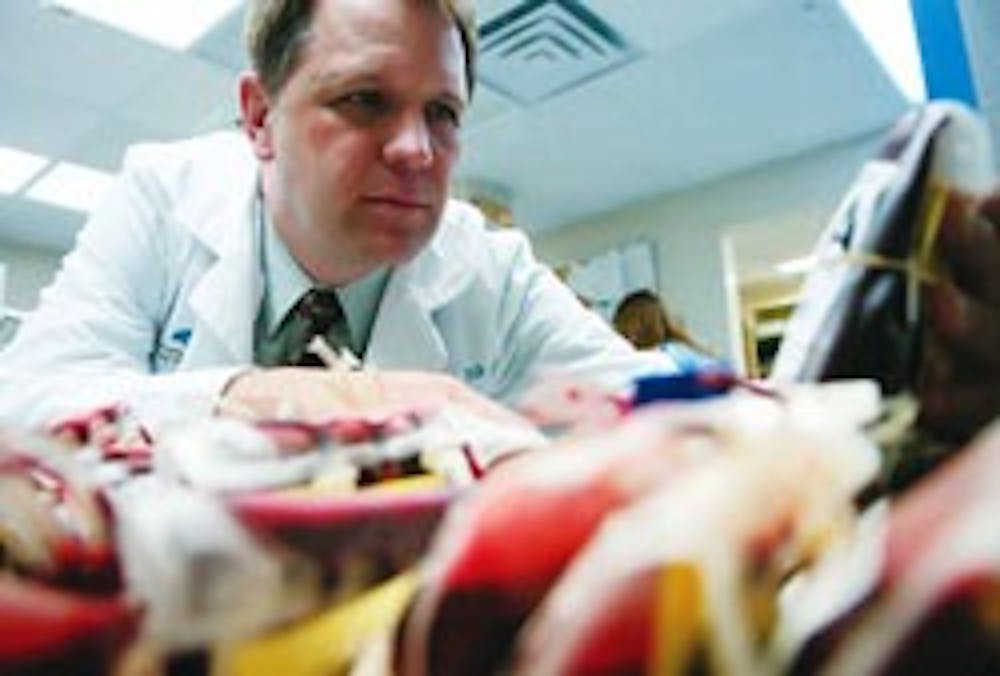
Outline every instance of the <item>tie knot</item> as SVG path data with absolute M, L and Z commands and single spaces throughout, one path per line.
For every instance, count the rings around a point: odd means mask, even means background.
M 325 334 L 337 322 L 343 318 L 343 310 L 334 290 L 312 289 L 303 295 L 298 304 L 297 310 L 303 318 L 307 320 L 313 333 Z

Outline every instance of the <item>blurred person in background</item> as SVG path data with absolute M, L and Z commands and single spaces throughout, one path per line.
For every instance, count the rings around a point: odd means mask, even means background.
M 617 332 L 625 338 L 638 350 L 655 350 L 666 354 L 681 372 L 690 372 L 708 368 L 724 368 L 724 364 L 715 357 L 711 351 L 694 338 L 680 322 L 669 313 L 660 297 L 648 289 L 642 289 L 629 294 L 618 304 L 613 317 L 613 324 Z

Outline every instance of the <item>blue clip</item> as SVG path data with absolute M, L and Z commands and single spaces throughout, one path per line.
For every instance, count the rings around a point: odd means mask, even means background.
M 670 400 L 697 400 L 721 396 L 729 392 L 733 385 L 732 375 L 724 369 L 706 369 L 675 374 L 642 376 L 634 381 L 635 388 L 632 401 L 634 408 L 659 401 Z
M 176 330 L 171 336 L 171 340 L 185 347 L 189 342 L 192 334 L 192 328 L 183 328 Z

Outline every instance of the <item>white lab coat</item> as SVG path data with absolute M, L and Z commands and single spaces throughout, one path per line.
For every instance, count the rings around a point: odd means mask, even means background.
M 0 421 L 29 426 L 109 402 L 179 402 L 193 412 L 207 412 L 221 386 L 237 370 L 253 362 L 253 329 L 263 294 L 260 250 L 253 212 L 257 168 L 246 141 L 237 134 L 222 133 L 178 143 L 137 145 L 127 153 L 121 177 L 81 231 L 76 246 L 13 343 L 0 356 Z M 416 369 L 449 372 L 489 396 L 511 403 L 546 369 L 555 368 L 571 375 L 621 386 L 631 375 L 657 366 L 648 356 L 636 353 L 599 318 L 583 308 L 549 270 L 534 259 L 527 241 L 519 232 L 487 230 L 481 213 L 469 204 L 450 201 L 435 236 L 415 258 L 395 270 L 386 289 L 372 329 L 365 361 L 383 369 Z

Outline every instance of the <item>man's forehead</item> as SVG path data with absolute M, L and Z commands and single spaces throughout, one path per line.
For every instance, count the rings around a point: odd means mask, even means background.
M 461 54 L 464 50 L 461 32 L 454 19 L 435 2 L 420 0 L 363 0 L 362 6 L 351 6 L 352 0 L 326 0 L 325 10 L 318 9 L 313 14 L 309 34 L 313 48 L 324 51 L 390 48 L 416 49 L 421 46 L 440 48 L 445 53 L 444 46 Z
M 439 35 L 437 40 L 428 40 L 413 23 L 398 24 L 370 15 L 355 24 L 343 21 L 334 21 L 332 16 L 315 22 L 310 41 L 304 46 L 306 76 L 312 85 L 331 85 L 346 81 L 389 81 L 398 73 L 413 77 L 412 66 L 418 59 L 418 53 L 431 54 L 432 58 L 424 60 L 420 75 L 426 79 L 435 78 L 456 96 L 465 91 L 465 55 L 458 28 L 450 21 L 442 26 L 449 32 Z M 431 0 L 364 0 L 377 3 L 386 2 L 419 6 L 439 6 Z M 428 61 L 439 64 L 440 68 L 425 69 Z M 344 0 L 327 0 L 332 3 Z

